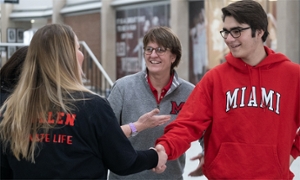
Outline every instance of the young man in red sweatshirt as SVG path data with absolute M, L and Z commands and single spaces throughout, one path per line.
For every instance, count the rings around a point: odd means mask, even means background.
M 203 172 L 208 179 L 292 179 L 294 175 L 289 168 L 291 164 L 300 154 L 300 135 L 299 131 L 300 123 L 300 68 L 299 64 L 294 63 L 281 53 L 276 53 L 263 45 L 268 35 L 268 22 L 266 13 L 259 3 L 251 0 L 246 0 L 233 3 L 222 9 L 223 15 L 223 28 L 220 32 L 230 51 L 226 58 L 226 62 L 208 71 L 192 92 L 175 121 L 168 125 L 165 129 L 165 134 L 157 140 L 156 144 L 163 144 L 169 160 L 175 159 L 187 150 L 192 142 L 199 139 L 205 130 L 204 139 L 205 155 L 204 159 Z

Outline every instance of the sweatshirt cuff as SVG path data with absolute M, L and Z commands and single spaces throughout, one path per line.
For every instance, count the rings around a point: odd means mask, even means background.
M 291 152 L 291 156 L 295 159 L 299 156 L 300 156 L 300 130 L 298 130 L 298 131 L 295 138 L 292 148 Z
M 300 139 L 298 139 L 300 138 L 296 139 L 291 150 L 290 156 L 291 155 L 295 160 L 299 155 L 300 157 Z
M 295 148 L 293 148 L 291 152 L 291 155 L 294 159 L 295 161 L 296 159 L 300 154 L 300 152 Z
M 157 141 L 156 144 L 157 146 L 157 144 L 161 144 L 164 148 L 167 155 L 168 155 L 168 159 L 170 159 L 170 149 L 168 145 L 168 144 L 163 141 L 159 141 L 161 142 Z
M 149 150 L 151 154 L 151 156 L 155 156 L 157 158 L 153 158 L 153 162 L 152 167 L 148 168 L 150 169 L 155 168 L 157 166 L 159 159 L 159 157 L 157 151 L 154 149 L 150 148 Z

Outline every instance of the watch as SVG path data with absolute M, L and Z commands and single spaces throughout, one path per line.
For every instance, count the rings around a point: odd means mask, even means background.
M 134 124 L 133 123 L 129 123 L 129 124 L 131 131 L 131 136 L 135 136 L 139 133 L 138 132 Z

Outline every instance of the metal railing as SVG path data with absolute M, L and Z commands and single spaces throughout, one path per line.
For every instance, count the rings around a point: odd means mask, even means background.
M 82 66 L 82 67 L 85 77 L 84 83 L 86 87 L 99 94 L 104 97 L 106 97 L 109 95 L 111 88 L 113 84 L 112 80 L 110 78 L 98 60 L 88 46 L 84 41 L 80 41 L 81 48 L 82 52 L 84 55 L 84 60 Z
M 84 75 L 83 81 L 85 86 L 94 92 L 106 98 L 109 94 L 113 83 L 112 81 L 102 66 L 96 57 L 85 42 L 84 41 L 80 41 L 81 48 L 84 55 L 84 60 L 82 64 L 82 68 Z M 9 49 L 17 49 L 17 47 L 28 46 L 28 44 L 18 43 L 0 43 L 0 51 L 6 51 L 6 57 L 1 57 L 0 55 L 0 69 L 2 64 L 2 67 L 9 57 L 13 52 L 9 51 Z

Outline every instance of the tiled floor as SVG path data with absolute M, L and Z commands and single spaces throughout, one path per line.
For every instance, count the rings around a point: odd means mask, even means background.
M 201 148 L 198 142 L 193 142 L 191 148 L 187 151 L 186 156 L 186 166 L 184 176 L 184 180 L 206 180 L 208 179 L 203 176 L 201 177 L 188 177 L 188 175 L 191 171 L 195 170 L 198 165 L 198 161 L 190 161 L 190 158 L 193 157 L 198 154 L 201 150 Z M 292 180 L 300 180 L 300 157 L 294 161 L 290 169 L 295 175 L 294 179 Z

